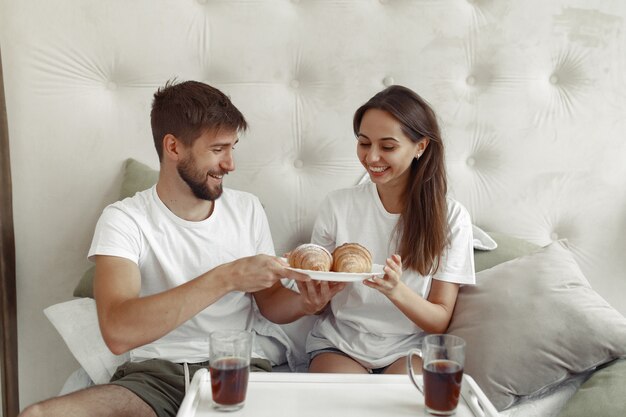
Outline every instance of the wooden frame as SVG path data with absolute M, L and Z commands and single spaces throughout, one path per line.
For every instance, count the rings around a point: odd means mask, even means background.
M 15 249 L 12 203 L 12 189 L 8 127 L 5 99 L 1 54 L 0 56 L 0 300 L 1 322 L 0 350 L 1 360 L 0 364 L 2 392 L 2 416 L 7 417 L 15 417 L 19 412 L 18 370 L 17 353 L 17 325 L 16 302 L 16 272 Z

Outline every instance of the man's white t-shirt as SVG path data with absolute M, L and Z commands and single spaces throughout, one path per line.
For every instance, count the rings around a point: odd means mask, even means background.
M 266 216 L 258 198 L 248 193 L 225 188 L 221 197 L 215 201 L 213 212 L 207 220 L 196 222 L 183 220 L 170 211 L 159 198 L 155 186 L 106 207 L 98 221 L 88 257 L 93 260 L 94 255 L 105 255 L 126 258 L 137 264 L 141 275 L 141 297 L 162 292 L 185 283 L 222 264 L 244 257 L 260 254 L 274 255 L 274 248 Z M 174 362 L 200 362 L 208 359 L 208 336 L 211 331 L 226 328 L 250 329 L 254 320 L 251 295 L 243 292 L 230 292 L 189 320 L 154 342 L 132 350 L 130 356 L 133 361 L 155 358 L 165 359 Z M 253 357 L 264 357 L 257 345 L 253 350 Z
M 424 332 L 404 315 L 389 299 L 377 290 L 367 287 L 361 281 L 349 284 L 331 300 L 330 308 L 316 323 L 307 339 L 307 352 L 328 348 L 336 348 L 349 355 L 367 368 L 375 369 L 389 365 L 399 358 L 405 356 L 410 348 L 417 347 Z M 384 265 L 388 257 L 397 252 L 397 240 L 393 236 L 400 215 L 387 213 L 379 197 L 374 183 L 366 183 L 353 188 L 335 191 L 329 194 L 322 206 L 314 226 L 311 241 L 331 251 L 337 246 L 349 242 L 356 242 L 368 248 L 373 256 L 373 263 Z M 432 279 L 463 284 L 475 284 L 472 225 L 469 213 L 461 204 L 449 198 L 447 202 L 450 243 L 442 257 L 438 271 L 432 276 L 423 276 L 412 270 L 405 270 L 401 278 L 403 282 L 422 297 L 427 298 L 430 290 Z

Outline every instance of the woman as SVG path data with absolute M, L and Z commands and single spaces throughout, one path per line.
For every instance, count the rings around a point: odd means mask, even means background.
M 307 339 L 307 351 L 311 356 L 309 372 L 382 373 L 405 373 L 405 352 L 417 345 L 425 333 L 444 333 L 448 327 L 454 308 L 460 284 L 475 283 L 471 223 L 469 213 L 462 205 L 446 196 L 447 190 L 443 145 L 435 113 L 425 101 L 410 89 L 400 86 L 391 86 L 378 93 L 355 112 L 353 126 L 357 141 L 357 156 L 369 174 L 372 182 L 329 194 L 314 225 L 311 241 L 330 250 L 346 242 L 355 242 L 369 248 L 375 263 L 384 264 L 384 277 L 350 284 L 330 301 L 330 307 L 315 325 Z

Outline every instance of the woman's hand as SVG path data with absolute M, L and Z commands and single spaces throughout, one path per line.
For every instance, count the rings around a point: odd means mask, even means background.
M 386 259 L 386 264 L 382 270 L 386 273 L 382 278 L 376 277 L 362 281 L 366 286 L 378 290 L 389 298 L 392 298 L 394 292 L 398 290 L 401 283 L 400 278 L 402 274 L 402 263 L 400 255 L 394 254 L 389 258 Z
M 334 295 L 345 288 L 346 284 L 345 282 L 313 281 L 305 281 L 307 282 L 296 281 L 300 294 L 302 306 L 306 314 L 310 315 L 319 313 L 323 310 Z
M 450 322 L 459 290 L 459 284 L 443 281 L 433 278 L 429 295 L 427 300 L 399 280 L 402 274 L 402 264 L 400 255 L 395 254 L 386 260 L 386 264 L 383 269 L 385 273 L 384 278 L 374 278 L 370 280 L 365 280 L 364 284 L 379 291 L 387 297 L 405 316 L 419 327 L 428 333 L 441 333 L 445 332 Z

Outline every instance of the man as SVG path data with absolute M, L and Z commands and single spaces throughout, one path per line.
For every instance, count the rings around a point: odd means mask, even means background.
M 192 373 L 207 364 L 209 332 L 223 328 L 250 329 L 253 317 L 252 296 L 264 315 L 272 321 L 285 323 L 319 311 L 343 285 L 313 284 L 307 276 L 286 269 L 286 264 L 275 256 L 267 219 L 257 198 L 248 193 L 222 188 L 224 176 L 234 170 L 233 152 L 239 133 L 245 131 L 247 124 L 242 114 L 221 91 L 202 83 L 190 81 L 177 84 L 170 81 L 155 93 L 151 114 L 152 131 L 160 163 L 159 179 L 154 187 L 105 208 L 96 228 L 89 255 L 96 265 L 94 289 L 100 328 L 107 346 L 115 355 L 130 351 L 131 361 L 118 368 L 110 383 L 93 387 L 36 404 L 25 409 L 22 416 L 56 415 L 61 416 L 175 416 L 184 395 L 185 367 Z M 270 370 L 271 366 L 261 352 L 253 352 L 253 368 Z M 281 287 L 280 279 L 284 277 L 296 279 L 300 294 Z

